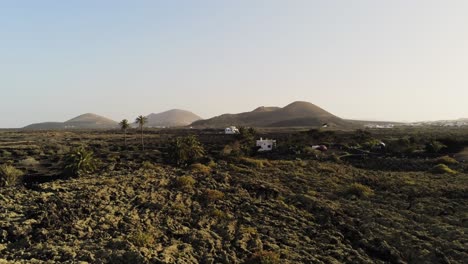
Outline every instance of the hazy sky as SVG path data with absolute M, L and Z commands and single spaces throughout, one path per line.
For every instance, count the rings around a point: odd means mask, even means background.
M 241 0 L 231 1 L 209 0 L 125 1 L 107 0 L 53 1 L 0 1 L 0 127 L 17 127 L 40 121 L 64 121 L 82 113 L 92 112 L 118 120 L 175 108 L 190 110 L 206 118 L 228 112 L 233 113 L 252 110 L 261 105 L 283 106 L 295 100 L 310 101 L 341 117 L 378 120 L 423 120 L 468 117 L 468 0 L 393 0 L 389 1 L 329 0 Z

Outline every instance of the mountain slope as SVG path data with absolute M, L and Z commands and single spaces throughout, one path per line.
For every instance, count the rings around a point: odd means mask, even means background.
M 67 128 L 81 128 L 79 129 L 86 128 L 95 129 L 114 128 L 118 126 L 117 122 L 112 120 L 105 117 L 90 113 L 87 113 L 74 118 L 69 120 L 65 122 L 64 123 Z
M 169 127 L 186 126 L 198 120 L 202 119 L 201 117 L 189 111 L 178 109 L 173 109 L 168 111 L 157 114 L 153 113 L 147 116 L 148 120 L 148 127 Z
M 92 113 L 88 113 L 76 117 L 69 120 L 65 122 L 47 122 L 32 124 L 25 127 L 22 129 L 33 130 L 45 130 L 68 129 L 107 129 L 114 128 L 118 127 L 118 123 L 110 119 Z
M 297 101 L 290 104 L 283 108 L 275 107 L 260 107 L 251 112 L 247 112 L 238 114 L 226 114 L 205 120 L 201 120 L 193 123 L 192 126 L 203 127 L 222 127 L 232 125 L 262 127 L 277 127 L 300 126 L 320 126 L 324 123 L 341 127 L 349 125 L 348 122 L 336 116 L 313 104 L 308 102 Z
M 23 129 L 32 130 L 48 130 L 63 129 L 65 128 L 65 124 L 61 122 L 44 122 L 40 123 L 31 124 L 23 128 Z

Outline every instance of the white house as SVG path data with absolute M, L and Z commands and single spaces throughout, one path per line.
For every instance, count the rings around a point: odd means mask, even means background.
M 225 128 L 225 134 L 238 134 L 240 133 L 239 129 L 234 126 L 230 126 L 232 127 Z
M 270 151 L 276 146 L 276 140 L 266 139 L 260 138 L 260 139 L 256 141 L 256 146 L 259 147 L 259 152 Z

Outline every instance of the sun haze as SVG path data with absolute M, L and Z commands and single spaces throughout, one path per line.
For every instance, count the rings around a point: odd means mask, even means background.
M 132 120 L 139 114 L 157 113 L 176 108 L 190 110 L 204 118 L 223 114 L 250 111 L 260 106 L 285 106 L 294 101 L 311 102 L 342 118 L 366 120 L 408 121 L 468 118 L 468 78 L 468 1 L 395 0 L 391 1 L 336 0 L 318 1 L 285 0 L 197 1 L 45 1 L 4 1 L 0 3 L 0 61 L 1 127 L 20 127 L 33 123 L 47 121 L 65 121 L 82 114 L 92 112 L 118 121 L 124 118 Z

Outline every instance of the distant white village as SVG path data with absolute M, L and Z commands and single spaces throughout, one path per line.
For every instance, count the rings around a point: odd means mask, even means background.
M 433 121 L 423 122 L 411 123 L 407 125 L 414 126 L 430 126 L 449 127 L 461 127 L 468 126 L 468 119 L 461 119 L 459 120 L 453 120 Z
M 430 121 L 423 122 L 403 123 L 395 124 L 391 123 L 385 124 L 378 123 L 380 124 L 372 123 L 364 125 L 365 128 L 376 129 L 391 129 L 397 126 L 402 126 L 419 127 L 426 126 L 447 127 L 464 127 L 468 126 L 468 119 L 461 119 L 457 120 L 452 120 Z

